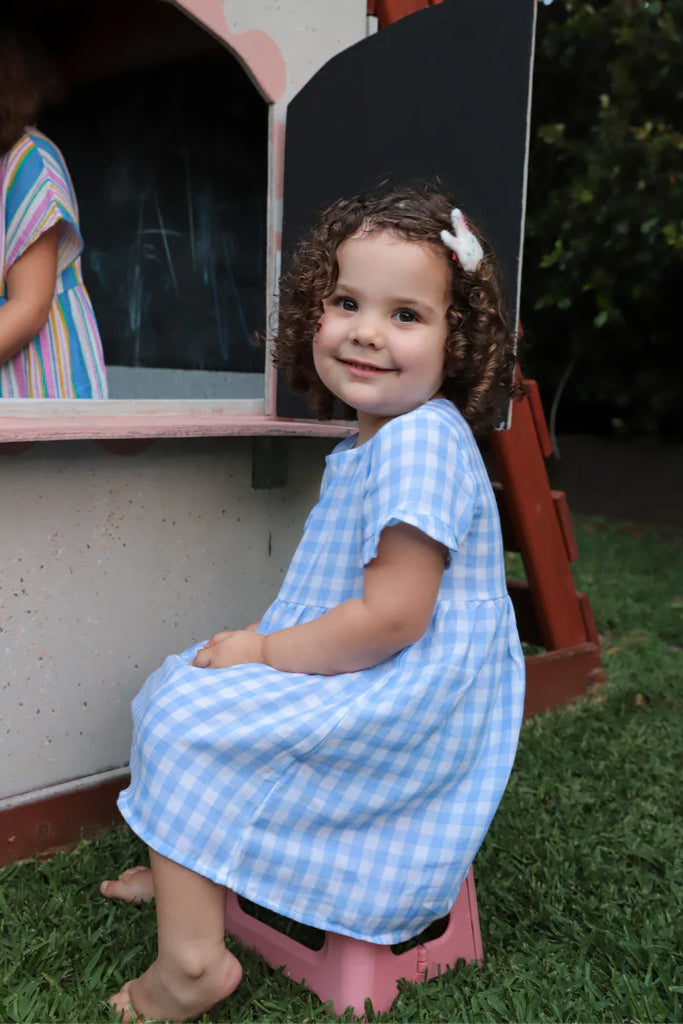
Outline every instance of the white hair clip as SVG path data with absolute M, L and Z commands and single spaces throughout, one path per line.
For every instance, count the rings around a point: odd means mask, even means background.
M 463 270 L 467 272 L 475 272 L 484 254 L 481 244 L 470 229 L 465 218 L 460 209 L 454 208 L 451 213 L 451 220 L 454 233 L 444 230 L 440 233 L 441 238 L 445 245 L 453 251 L 454 257 L 459 263 Z

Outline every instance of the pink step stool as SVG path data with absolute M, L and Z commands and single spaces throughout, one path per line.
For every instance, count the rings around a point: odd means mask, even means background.
M 285 976 L 304 984 L 324 1001 L 331 1000 L 336 1014 L 341 1015 L 349 1005 L 357 1016 L 365 1015 L 365 998 L 371 998 L 375 1013 L 387 1011 L 398 994 L 397 981 L 401 978 L 420 982 L 436 975 L 459 960 L 482 962 L 483 956 L 473 872 L 470 868 L 448 917 L 448 922 L 443 935 L 395 955 L 389 945 L 377 945 L 327 931 L 322 949 L 314 951 L 242 911 L 235 892 L 228 890 L 226 909 L 226 931 L 237 938 L 246 948 L 256 950 L 272 968 L 283 967 Z

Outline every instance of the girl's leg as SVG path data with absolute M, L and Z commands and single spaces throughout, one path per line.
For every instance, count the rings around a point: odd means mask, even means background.
M 239 983 L 242 972 L 239 961 L 226 949 L 224 935 L 225 888 L 149 849 L 153 877 L 158 931 L 158 955 L 151 967 L 137 979 L 126 983 L 109 1001 L 119 1011 L 126 1010 L 131 1004 L 136 1014 L 146 1018 L 177 1021 L 194 1019 L 231 993 Z
M 150 901 L 154 898 L 154 883 L 151 868 L 139 865 L 123 871 L 115 880 L 104 880 L 100 886 L 100 893 L 107 898 L 118 899 L 135 904 Z

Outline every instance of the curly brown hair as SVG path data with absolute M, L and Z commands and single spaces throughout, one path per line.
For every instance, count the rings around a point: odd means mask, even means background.
M 447 312 L 448 331 L 445 347 L 445 378 L 441 392 L 458 407 L 476 434 L 491 429 L 507 398 L 514 394 L 514 338 L 507 319 L 496 259 L 477 229 L 469 225 L 486 252 L 475 272 L 467 273 L 454 260 L 439 236 L 442 229 L 451 230 L 451 211 L 457 203 L 437 186 L 428 184 L 418 188 L 413 187 L 360 195 L 338 201 L 324 211 L 310 236 L 295 249 L 288 272 L 281 281 L 281 303 L 277 332 L 273 342 L 273 364 L 284 371 L 292 390 L 307 396 L 321 420 L 332 417 L 335 398 L 318 377 L 313 363 L 313 341 L 323 313 L 323 299 L 333 292 L 338 276 L 337 250 L 341 242 L 360 229 L 367 232 L 388 231 L 406 240 L 432 245 L 448 265 L 452 286 L 452 300 Z
M 38 39 L 18 24 L 6 21 L 3 16 L 3 21 L 0 25 L 0 156 L 8 151 L 24 133 L 26 127 L 34 124 L 42 109 L 50 103 L 58 102 L 62 94 L 62 85 L 49 58 Z

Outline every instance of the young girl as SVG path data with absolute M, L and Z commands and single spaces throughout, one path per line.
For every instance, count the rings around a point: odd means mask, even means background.
M 56 87 L 35 39 L 10 26 L 4 19 L 0 31 L 0 398 L 107 398 L 107 387 L 103 354 L 95 316 L 81 275 L 80 254 L 83 248 L 75 194 L 64 159 L 58 148 L 31 124 Z
M 488 427 L 511 387 L 513 351 L 492 258 L 446 196 L 427 188 L 341 201 L 328 209 L 294 260 L 275 344 L 275 360 L 328 416 L 334 396 L 358 412 L 358 434 L 338 444 L 328 459 L 321 491 L 278 597 L 259 622 L 243 630 L 217 633 L 208 643 L 167 659 L 135 697 L 131 784 L 118 801 L 124 817 L 150 847 L 151 869 L 135 868 L 103 886 L 105 894 L 131 900 L 157 897 L 158 959 L 110 1000 L 116 1008 L 154 1018 L 191 1019 L 232 992 L 242 970 L 224 944 L 224 886 L 299 922 L 381 944 L 403 941 L 448 912 L 494 814 L 511 770 L 522 716 L 524 665 L 506 584 L 496 502 L 471 429 Z

